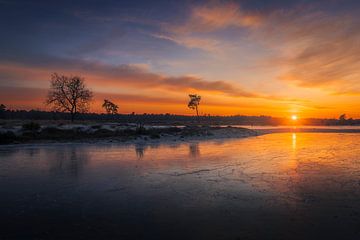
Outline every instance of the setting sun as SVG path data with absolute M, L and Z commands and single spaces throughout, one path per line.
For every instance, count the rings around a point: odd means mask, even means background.
M 298 119 L 297 115 L 292 115 L 291 118 L 294 122 L 295 121 Z

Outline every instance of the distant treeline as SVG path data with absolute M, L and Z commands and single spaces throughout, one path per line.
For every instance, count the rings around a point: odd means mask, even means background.
M 278 118 L 267 116 L 244 116 L 240 115 L 230 116 L 210 116 L 210 115 L 195 117 L 197 116 L 191 116 L 167 114 L 134 114 L 136 113 L 128 114 L 109 114 L 87 113 L 79 113 L 77 117 L 77 121 L 115 121 L 121 123 L 133 123 L 167 125 L 170 124 L 177 125 L 202 124 L 225 125 L 297 125 L 287 118 Z M 15 120 L 70 120 L 71 117 L 69 113 L 32 110 L 28 111 L 24 110 L 4 110 L 0 112 L 0 119 Z M 347 119 L 343 118 L 335 119 L 321 119 L 310 118 L 306 119 L 300 119 L 298 124 L 305 125 L 360 125 L 360 119 Z

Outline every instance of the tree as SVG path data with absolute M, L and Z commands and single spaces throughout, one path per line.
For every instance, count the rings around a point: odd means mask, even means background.
M 5 118 L 6 106 L 4 104 L 0 104 L 0 118 Z
M 337 122 L 341 125 L 346 125 L 347 123 L 346 114 L 343 114 L 339 116 L 339 121 Z
M 339 120 L 341 121 L 345 121 L 346 119 L 346 114 L 343 114 L 339 116 Z
M 197 116 L 199 116 L 198 109 L 198 105 L 200 104 L 201 96 L 196 94 L 189 94 L 190 100 L 188 104 L 188 107 L 191 109 L 195 109 L 196 111 Z
M 66 76 L 55 73 L 51 75 L 51 80 L 50 89 L 46 101 L 47 104 L 52 106 L 55 111 L 69 112 L 71 116 L 71 121 L 73 122 L 76 114 L 88 112 L 91 101 L 93 97 L 93 93 L 85 86 L 84 79 L 78 76 Z
M 0 104 L 0 112 L 5 112 L 6 110 L 6 106 L 4 104 Z
M 118 112 L 117 113 L 118 109 L 118 106 L 110 101 L 105 99 L 103 104 L 102 107 L 105 108 L 105 109 L 108 115 L 109 114 L 117 114 Z

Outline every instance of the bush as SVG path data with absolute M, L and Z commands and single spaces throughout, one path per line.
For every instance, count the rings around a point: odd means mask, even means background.
M 10 131 L 6 131 L 8 132 L 0 133 L 0 144 L 7 144 L 14 143 L 17 139 L 16 135 L 12 132 Z
M 39 124 L 35 122 L 30 122 L 22 125 L 22 129 L 25 131 L 38 131 L 40 128 L 40 124 Z
M 136 131 L 132 129 L 125 129 L 122 131 L 119 132 L 123 134 L 121 135 L 130 136 L 136 135 Z
M 115 133 L 113 131 L 106 129 L 98 129 L 100 130 L 96 130 L 91 136 L 96 138 L 107 137 L 111 137 L 115 136 Z
M 142 135 L 143 134 L 147 134 L 147 132 L 146 128 L 141 125 L 137 127 L 136 130 L 136 134 Z
M 150 136 L 151 139 L 160 139 L 160 135 L 156 133 L 151 133 Z
M 174 134 L 182 132 L 182 129 L 177 127 L 170 127 L 162 129 L 161 130 L 163 133 Z
M 52 126 L 44 128 L 40 133 L 40 135 L 39 137 L 43 139 L 53 139 L 69 137 L 70 136 L 75 135 L 72 130 L 65 130 L 59 129 L 55 127 L 50 127 Z

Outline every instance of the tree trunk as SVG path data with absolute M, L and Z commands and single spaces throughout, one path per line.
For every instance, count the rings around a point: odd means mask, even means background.
M 198 111 L 198 107 L 196 105 L 196 111 L 198 123 L 200 123 L 200 120 Z
M 73 124 L 75 117 L 75 113 L 71 112 L 70 115 L 71 113 L 71 121 Z

